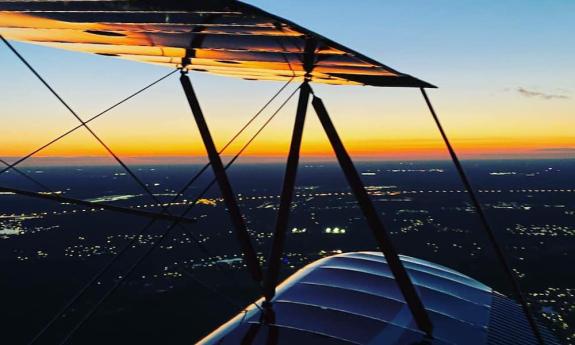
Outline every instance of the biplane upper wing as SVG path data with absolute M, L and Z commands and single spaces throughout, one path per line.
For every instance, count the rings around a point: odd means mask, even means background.
M 303 79 L 307 74 L 312 82 L 343 85 L 362 85 L 404 87 L 434 87 L 428 83 L 397 71 L 363 55 L 289 21 L 242 2 L 234 0 L 180 0 L 68 1 L 55 0 L 47 1 L 13 0 L 0 2 L 0 34 L 8 39 L 97 54 L 174 67 L 184 67 L 190 70 L 257 80 L 286 80 L 292 78 Z

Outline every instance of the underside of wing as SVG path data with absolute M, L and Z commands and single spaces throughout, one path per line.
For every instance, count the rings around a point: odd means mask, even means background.
M 401 87 L 434 87 L 428 83 L 399 72 L 363 55 L 289 21 L 242 2 L 233 0 L 176 1 L 172 0 L 92 1 L 41 1 L 17 0 L 13 1 L 0 1 L 0 34 L 8 39 L 156 64 L 253 80 L 282 80 L 307 78 L 316 83 L 344 85 L 363 85 Z

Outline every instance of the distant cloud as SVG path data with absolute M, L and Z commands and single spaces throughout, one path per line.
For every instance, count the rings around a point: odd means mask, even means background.
M 530 98 L 539 98 L 547 100 L 556 99 L 569 99 L 570 97 L 566 95 L 562 94 L 555 94 L 545 93 L 537 91 L 532 90 L 528 90 L 522 87 L 518 87 L 520 88 L 517 88 L 517 92 L 523 96 Z
M 575 153 L 575 148 L 569 147 L 555 147 L 553 148 L 544 148 L 537 150 L 540 151 L 552 152 L 565 153 Z

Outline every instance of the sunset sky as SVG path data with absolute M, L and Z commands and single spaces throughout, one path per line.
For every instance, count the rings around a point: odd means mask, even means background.
M 329 0 L 248 0 L 251 4 L 294 21 L 396 69 L 439 86 L 429 93 L 455 147 L 466 158 L 534 158 L 575 157 L 575 0 L 535 0 L 480 1 L 464 0 L 339 1 Z M 408 88 L 397 89 L 351 86 L 312 85 L 316 93 L 323 99 L 349 151 L 357 159 L 447 159 L 446 152 L 419 91 Z M 176 74 L 145 93 L 92 123 L 93 129 L 121 156 L 136 162 L 179 162 L 200 159 L 205 153 Z M 19 43 L 13 43 L 85 120 L 168 72 L 164 67 Z M 0 156 L 12 161 L 77 125 L 76 121 L 15 57 L 4 45 L 0 44 Z M 282 82 L 250 81 L 193 73 L 191 77 L 217 144 L 221 147 L 281 86 Z M 277 158 L 286 155 L 297 101 L 296 96 L 246 152 L 247 160 Z M 102 148 L 85 131 L 81 130 L 38 155 L 48 162 L 62 161 L 73 162 L 87 161 L 85 157 L 106 156 Z M 302 153 L 310 159 L 323 159 L 332 153 L 314 112 L 309 108 Z M 234 154 L 272 111 L 268 111 L 226 154 Z M 277 107 L 297 85 L 293 83 L 271 109 Z

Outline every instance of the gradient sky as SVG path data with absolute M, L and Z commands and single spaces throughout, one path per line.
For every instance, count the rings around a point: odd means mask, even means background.
M 294 21 L 399 70 L 440 86 L 429 93 L 457 150 L 466 158 L 575 157 L 575 0 L 512 0 L 500 1 L 452 0 L 350 1 L 336 0 L 251 0 L 247 2 Z M 447 158 L 446 153 L 420 94 L 416 89 L 400 89 L 318 85 L 313 88 L 322 97 L 351 153 L 357 158 L 426 159 Z M 121 156 L 143 161 L 159 160 L 158 156 L 187 156 L 191 159 L 205 154 L 176 74 L 144 94 L 95 121 L 91 127 Z M 166 68 L 105 57 L 64 51 L 26 44 L 14 43 L 19 50 L 85 119 L 170 71 Z M 78 123 L 5 47 L 0 46 L 0 156 L 12 160 L 29 152 Z M 192 73 L 192 79 L 217 143 L 221 147 L 283 84 L 266 81 L 256 82 Z M 280 157 L 287 152 L 296 102 L 295 97 L 246 153 L 248 157 Z M 106 155 L 96 142 L 82 130 L 39 154 L 43 157 L 81 157 Z M 321 157 L 332 154 L 314 113 L 309 111 L 302 151 L 307 157 Z M 248 133 L 226 152 L 231 154 L 249 137 Z

